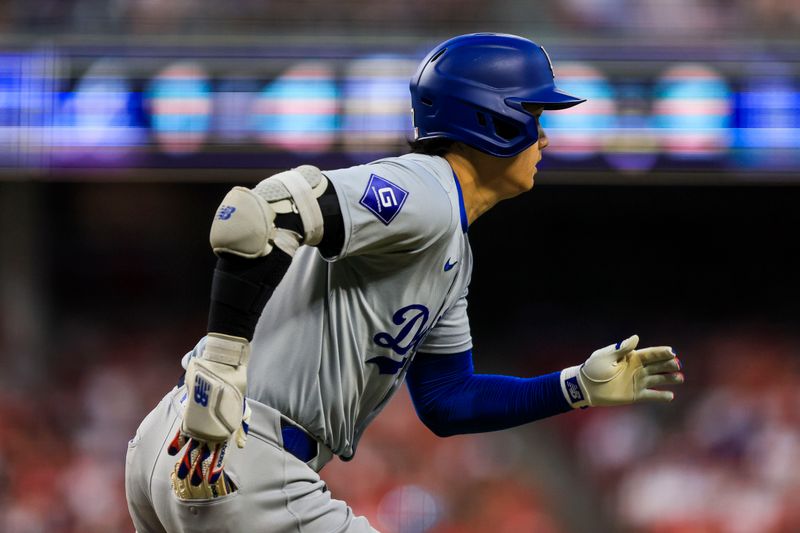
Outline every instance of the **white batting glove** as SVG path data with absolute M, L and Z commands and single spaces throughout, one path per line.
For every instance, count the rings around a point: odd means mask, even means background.
M 185 452 L 176 465 L 172 475 L 173 489 L 181 499 L 210 498 L 227 494 L 232 488 L 224 473 L 225 453 L 229 442 L 232 438 L 240 449 L 244 447 L 249 426 L 250 409 L 245 400 L 247 363 L 249 359 L 249 342 L 242 338 L 209 333 L 203 354 L 190 360 L 186 373 L 187 399 L 185 403 L 182 424 L 168 448 L 168 454 L 175 456 L 185 447 Z
M 680 361 L 670 347 L 652 347 L 636 350 L 639 338 L 636 334 L 625 340 L 595 351 L 584 364 L 564 369 L 561 373 L 561 387 L 566 399 L 575 408 L 618 405 L 642 402 L 671 402 L 674 397 L 674 392 L 654 389 L 652 387 L 680 384 L 684 382 Z

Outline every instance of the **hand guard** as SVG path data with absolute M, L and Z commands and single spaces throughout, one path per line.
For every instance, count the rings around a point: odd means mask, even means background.
M 575 408 L 583 408 L 591 406 L 603 406 L 620 405 L 647 401 L 668 402 L 674 398 L 674 392 L 651 389 L 658 386 L 680 384 L 684 382 L 680 361 L 670 347 L 652 347 L 636 350 L 639 340 L 638 336 L 634 335 L 628 339 L 595 351 L 583 365 L 566 368 L 561 373 L 561 387 L 566 399 Z
M 175 456 L 186 446 L 185 452 L 176 465 L 171 477 L 174 491 L 181 499 L 211 498 L 227 494 L 231 489 L 230 482 L 224 474 L 224 460 L 229 440 L 233 437 L 239 449 L 244 447 L 249 426 L 250 410 L 245 400 L 247 363 L 249 358 L 249 342 L 241 338 L 210 333 L 201 356 L 190 360 L 186 374 L 187 395 L 181 427 L 169 445 L 168 450 L 169 455 Z

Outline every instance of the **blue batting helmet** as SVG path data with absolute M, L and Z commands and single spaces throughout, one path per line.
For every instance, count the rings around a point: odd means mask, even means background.
M 447 138 L 464 143 L 486 153 L 500 157 L 511 157 L 523 151 L 538 140 L 538 119 L 524 108 L 526 103 L 549 110 L 564 109 L 586 101 L 560 91 L 555 85 L 552 65 L 546 51 L 540 46 L 525 38 L 507 34 L 477 33 L 455 37 L 436 46 L 421 63 L 410 84 L 415 139 Z

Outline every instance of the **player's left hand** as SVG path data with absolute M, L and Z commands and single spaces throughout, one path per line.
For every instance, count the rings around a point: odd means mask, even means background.
M 671 348 L 666 346 L 645 348 L 636 350 L 639 340 L 636 334 L 623 341 L 595 351 L 583 365 L 571 367 L 563 370 L 561 374 L 562 391 L 567 399 L 574 408 L 593 406 L 604 406 L 619 405 L 642 402 L 668 402 L 673 400 L 674 392 L 652 388 L 667 385 L 676 385 L 684 382 L 680 361 Z

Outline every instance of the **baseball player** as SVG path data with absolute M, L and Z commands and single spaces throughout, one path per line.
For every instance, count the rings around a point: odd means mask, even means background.
M 333 499 L 318 473 L 333 456 L 351 460 L 366 428 L 406 380 L 419 418 L 439 436 L 505 429 L 577 408 L 672 400 L 673 392 L 653 388 L 683 382 L 678 359 L 669 346 L 639 349 L 636 335 L 593 352 L 584 364 L 533 378 L 474 374 L 467 304 L 472 263 L 468 226 L 497 203 L 531 189 L 541 153 L 549 143 L 538 122 L 542 111 L 566 109 L 585 101 L 556 89 L 550 59 L 542 47 L 519 36 L 483 33 L 455 37 L 434 48 L 421 63 L 410 84 L 415 135 L 412 153 L 350 168 L 323 172 L 307 165 L 267 178 L 252 189 L 237 186 L 226 195 L 211 225 L 210 242 L 218 258 L 212 285 L 208 333 L 183 360 L 185 375 L 144 420 L 129 444 L 126 467 L 126 492 L 131 516 L 138 532 L 376 532 L 343 502 Z

